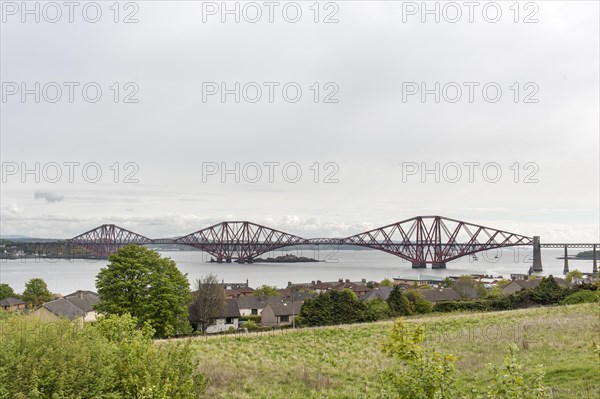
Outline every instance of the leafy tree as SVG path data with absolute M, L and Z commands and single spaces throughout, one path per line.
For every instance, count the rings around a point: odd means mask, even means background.
M 2 283 L 4 284 L 0 284 L 0 300 L 7 298 L 12 298 L 16 297 L 16 295 L 14 291 L 10 285 L 6 284 Z
M 384 299 L 380 298 L 376 298 L 376 299 L 365 301 L 365 304 L 369 313 L 372 314 L 375 320 L 379 320 L 386 319 L 392 317 L 392 313 L 388 304 Z
M 255 290 L 253 294 L 256 296 L 279 296 L 280 294 L 275 286 L 270 286 L 265 284 L 261 286 L 256 289 Z
M 135 317 L 141 325 L 147 322 L 151 325 L 155 332 L 156 337 L 166 337 L 178 334 L 188 334 L 191 330 L 188 319 L 188 311 L 187 307 L 191 300 L 190 288 L 186 276 L 179 271 L 174 261 L 168 258 L 163 258 L 155 251 L 136 245 L 127 245 L 109 257 L 109 264 L 98 273 L 96 280 L 96 286 L 101 300 L 94 308 L 105 315 L 120 315 L 129 314 Z
M 554 277 L 550 275 L 550 276 L 542 278 L 542 279 L 538 286 L 533 289 L 531 293 L 533 300 L 538 303 L 543 305 L 556 304 L 566 297 L 568 293 L 568 291 L 559 286 Z
M 580 279 L 583 277 L 583 273 L 579 270 L 577 269 L 573 269 L 575 270 L 570 271 L 565 275 L 565 279 L 569 284 L 575 279 Z
M 197 329 L 204 335 L 209 326 L 218 318 L 224 308 L 226 299 L 223 287 L 219 282 L 216 275 L 210 274 L 196 281 L 196 290 L 193 294 L 193 301 L 189 308 L 189 318 L 193 323 L 197 323 Z
M 499 286 L 497 285 L 489 289 L 486 293 L 486 298 L 495 299 L 501 298 L 505 296 L 503 289 Z
M 425 338 L 425 330 L 423 325 L 415 323 L 406 323 L 400 318 L 394 322 L 388 337 L 382 346 L 382 353 L 395 360 L 395 364 L 381 374 L 381 380 L 383 384 L 383 397 L 390 398 L 415 399 L 455 399 L 453 386 L 455 378 L 455 367 L 456 357 L 451 354 L 441 354 L 430 348 L 425 348 L 421 346 Z
M 29 303 L 33 304 L 35 306 L 40 305 L 53 299 L 53 297 L 51 293 L 48 289 L 47 285 L 43 279 L 39 278 L 32 278 L 26 283 L 24 291 L 23 290 L 22 300 Z
M 426 300 L 420 292 L 414 290 L 406 291 L 406 296 L 410 303 L 411 303 L 411 307 L 413 314 L 422 314 L 431 313 L 433 309 L 433 305 L 430 301 Z
M 472 276 L 466 275 L 461 275 L 458 280 L 452 283 L 452 287 L 458 294 L 462 299 L 470 299 L 479 298 L 485 295 L 485 289 L 482 283 L 475 280 Z
M 386 278 L 382 280 L 379 285 L 382 287 L 392 287 L 394 285 L 392 281 L 388 278 Z
M 409 300 L 398 285 L 393 287 L 393 288 L 387 300 L 388 304 L 393 316 L 405 316 L 413 314 L 412 306 Z
M 332 290 L 322 293 L 313 299 L 307 299 L 303 304 L 299 315 L 302 323 L 311 326 L 342 324 L 346 324 L 370 321 L 375 321 L 375 316 L 369 310 L 366 304 L 357 297 L 355 293 L 348 289 L 339 290 Z

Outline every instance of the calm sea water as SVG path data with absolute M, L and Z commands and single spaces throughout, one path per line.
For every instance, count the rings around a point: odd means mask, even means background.
M 187 274 L 191 284 L 198 278 L 209 273 L 213 273 L 226 282 L 248 282 L 253 287 L 266 284 L 284 287 L 290 281 L 296 283 L 320 280 L 325 281 L 336 281 L 340 278 L 356 281 L 363 279 L 379 281 L 386 278 L 426 275 L 447 276 L 474 273 L 500 275 L 509 278 L 511 273 L 526 273 L 531 265 L 532 257 L 531 248 L 506 248 L 502 251 L 493 251 L 478 254 L 477 262 L 471 257 L 464 257 L 447 264 L 447 269 L 412 269 L 410 263 L 387 253 L 374 250 L 345 250 L 339 251 L 324 249 L 319 251 L 305 250 L 279 250 L 262 256 L 279 256 L 287 253 L 315 258 L 326 261 L 317 263 L 292 263 L 269 264 L 265 263 L 243 264 L 225 264 L 209 263 L 210 255 L 199 251 L 170 251 L 160 253 L 174 260 L 182 272 Z M 79 289 L 88 290 L 95 290 L 95 277 L 100 269 L 108 264 L 106 260 L 80 260 L 16 259 L 18 260 L 0 260 L 0 283 L 8 283 L 18 292 L 22 292 L 27 281 L 35 277 L 43 278 L 52 292 L 67 294 Z M 542 249 L 542 258 L 544 270 L 543 275 L 551 274 L 561 277 L 563 269 L 563 260 L 556 258 L 563 255 L 563 249 Z M 592 260 L 571 260 L 570 268 L 588 272 L 592 272 Z M 575 255 L 578 251 L 574 250 L 568 255 Z

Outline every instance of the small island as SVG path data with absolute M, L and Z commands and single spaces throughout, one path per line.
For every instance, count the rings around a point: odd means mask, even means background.
M 593 250 L 588 250 L 590 251 L 584 251 L 580 252 L 575 255 L 570 255 L 566 258 L 569 260 L 593 260 Z M 596 259 L 600 259 L 600 251 L 597 251 Z M 558 259 L 565 259 L 564 255 L 559 257 L 556 258 Z
M 318 262 L 322 262 L 312 258 L 302 257 L 298 257 L 294 255 L 288 254 L 287 255 L 279 256 L 274 258 L 270 257 L 265 259 L 259 258 L 254 259 L 254 262 L 271 263 L 299 263 Z
M 589 250 L 587 251 L 579 252 L 576 256 L 576 258 L 581 259 L 593 259 L 593 250 Z M 596 258 L 599 259 L 600 259 L 600 251 L 597 251 Z

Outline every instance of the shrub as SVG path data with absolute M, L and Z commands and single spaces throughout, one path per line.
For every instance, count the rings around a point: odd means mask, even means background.
M 543 384 L 544 374 L 540 366 L 537 366 L 529 376 L 525 376 L 522 365 L 516 362 L 516 353 L 519 351 L 515 345 L 511 345 L 508 350 L 503 367 L 492 367 L 492 382 L 488 390 L 488 399 L 541 399 L 549 397 Z
M 82 325 L 66 321 L 44 322 L 30 316 L 17 316 L 0 322 L 0 399 L 27 398 L 71 398 L 126 399 L 159 398 L 192 399 L 203 393 L 208 383 L 207 379 L 198 372 L 189 343 L 179 343 L 155 344 L 152 340 L 155 331 L 146 322 L 141 329 L 135 328 L 139 321 L 128 315 L 102 318 L 94 325 Z
M 455 376 L 455 367 L 456 357 L 451 354 L 444 355 L 430 348 L 420 347 L 425 338 L 425 330 L 421 324 L 406 324 L 402 319 L 398 319 L 393 325 L 388 337 L 382 346 L 382 351 L 389 357 L 395 360 L 395 364 L 381 374 L 381 380 L 383 384 L 383 397 L 390 398 L 419 399 L 449 399 L 454 398 L 453 387 Z
M 370 300 L 365 301 L 366 306 L 369 313 L 372 314 L 375 320 L 379 320 L 386 319 L 392 317 L 391 311 L 388 304 L 385 300 L 381 298 Z
M 593 303 L 598 301 L 599 297 L 597 292 L 586 290 L 582 290 L 569 295 L 562 300 L 559 304 L 567 305 L 585 303 Z
M 245 322 L 244 323 L 242 327 L 248 329 L 249 331 L 256 330 L 257 328 L 257 324 L 253 320 L 249 320 Z

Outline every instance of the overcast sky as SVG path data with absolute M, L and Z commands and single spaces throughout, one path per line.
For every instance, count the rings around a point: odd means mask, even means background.
M 1 59 L 1 155 L 2 161 L 1 234 L 69 238 L 103 223 L 114 223 L 150 237 L 183 235 L 223 220 L 250 220 L 306 237 L 346 236 L 418 215 L 441 215 L 559 242 L 599 242 L 599 7 L 597 1 L 539 1 L 520 4 L 518 16 L 511 2 L 498 2 L 502 15 L 496 19 L 497 6 L 482 2 L 472 12 L 460 1 L 457 8 L 439 2 L 440 22 L 421 11 L 421 2 L 363 1 L 320 3 L 318 16 L 312 2 L 278 3 L 269 22 L 269 8 L 258 1 L 263 16 L 257 21 L 256 7 L 239 3 L 240 22 L 219 10 L 221 2 L 139 2 L 122 5 L 117 16 L 111 2 L 98 2 L 103 15 L 94 23 L 96 9 L 81 1 L 70 19 L 65 6 L 57 23 L 57 10 L 40 3 L 40 23 L 21 11 L 21 2 L 2 2 Z M 239 162 L 239 183 L 234 173 L 222 175 L 223 166 L 233 170 Z M 434 173 L 420 175 L 424 168 L 434 170 L 439 164 L 439 183 Z M 235 82 L 240 82 L 240 103 L 235 103 Z M 436 103 L 435 82 L 439 82 L 440 102 Z M 231 92 L 221 99 L 222 82 Z M 256 101 L 256 86 L 262 89 L 262 97 Z M 97 86 L 103 93 L 94 103 Z M 431 90 L 423 100 L 421 89 Z M 294 102 L 299 87 L 303 95 Z M 463 96 L 456 101 L 459 86 Z

